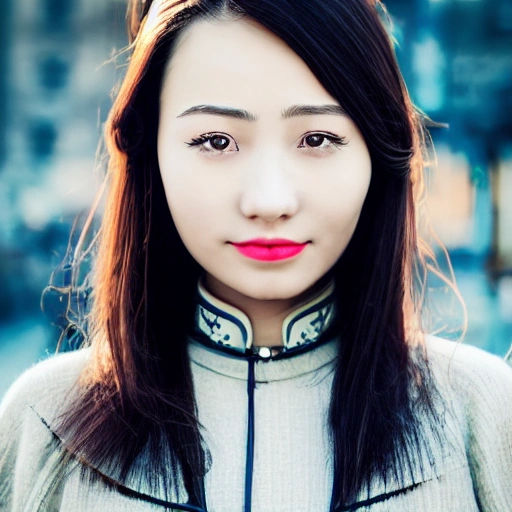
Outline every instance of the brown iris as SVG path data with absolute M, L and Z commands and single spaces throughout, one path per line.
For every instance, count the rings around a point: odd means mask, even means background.
M 210 139 L 210 143 L 213 148 L 217 150 L 221 151 L 227 148 L 229 144 L 229 139 L 223 136 L 215 136 Z
M 316 134 L 306 136 L 305 140 L 306 144 L 311 147 L 316 147 L 320 146 L 325 138 L 325 136 Z

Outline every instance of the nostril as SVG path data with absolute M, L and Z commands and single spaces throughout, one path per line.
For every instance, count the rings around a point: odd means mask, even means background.
M 239 206 L 241 213 L 246 217 L 250 219 L 260 218 L 268 221 L 285 220 L 290 218 L 296 214 L 299 208 L 299 201 L 294 193 L 284 193 L 258 194 L 253 190 L 241 197 Z

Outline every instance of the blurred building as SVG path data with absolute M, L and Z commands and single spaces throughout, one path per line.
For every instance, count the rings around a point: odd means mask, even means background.
M 78 212 L 89 208 L 97 187 L 94 172 L 96 149 L 104 120 L 110 107 L 110 92 L 121 71 L 108 61 L 113 53 L 126 45 L 124 22 L 125 2 L 112 0 L 3 0 L 0 21 L 0 336 L 0 361 L 8 367 L 0 373 L 0 395 L 4 388 L 2 379 L 9 382 L 10 376 L 37 359 L 47 347 L 51 348 L 57 336 L 40 309 L 41 292 L 48 282 L 51 272 L 64 256 L 73 219 Z
M 0 271 L 0 320 L 35 312 L 38 306 L 41 287 L 48 279 L 48 269 L 58 260 L 67 241 L 69 222 L 80 209 L 89 207 L 95 190 L 93 175 L 95 152 L 103 122 L 110 106 L 109 94 L 117 75 L 113 64 L 105 64 L 115 48 L 120 49 L 125 43 L 123 29 L 123 2 L 92 0 L 7 0 L 9 17 L 2 17 L 1 23 L 8 25 L 1 32 L 4 40 L 0 48 L 0 63 L 2 70 L 0 77 L 0 110 L 3 114 L 0 121 L 1 174 L 0 189 L 0 249 L 2 257 Z
M 429 212 L 436 232 L 449 250 L 460 290 L 468 306 L 468 341 L 502 355 L 512 341 L 512 65 L 512 3 L 508 0 L 390 0 L 385 3 L 393 17 L 394 33 L 398 43 L 397 55 L 413 100 L 434 121 L 448 124 L 448 128 L 433 128 L 431 132 L 437 149 L 438 165 L 429 175 Z

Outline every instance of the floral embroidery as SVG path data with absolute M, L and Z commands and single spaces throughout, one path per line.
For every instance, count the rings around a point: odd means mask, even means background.
M 316 318 L 312 319 L 301 333 L 301 337 L 302 341 L 308 343 L 316 341 L 325 330 L 325 326 L 329 323 L 330 317 L 332 310 L 332 305 L 330 305 L 317 312 Z
M 204 331 L 212 340 L 222 342 L 221 339 L 225 338 L 229 340 L 229 335 L 223 336 L 221 331 L 220 333 L 221 325 L 219 321 L 218 322 L 219 316 L 211 312 L 200 306 L 199 309 L 202 321 L 204 322 L 209 330 L 209 332 Z
M 196 327 L 214 343 L 244 352 L 252 346 L 252 335 L 250 321 L 244 313 L 230 305 L 225 304 L 208 293 L 199 281 L 198 288 L 198 302 L 196 312 Z M 335 313 L 335 306 L 333 296 L 334 286 L 332 282 L 321 294 L 308 303 L 296 309 L 284 320 L 282 329 L 283 343 L 286 350 L 303 345 L 316 342 L 331 324 Z
M 246 346 L 246 336 L 244 336 L 244 330 L 235 322 L 229 318 L 229 315 L 223 316 L 223 311 L 216 308 L 203 298 L 197 306 L 196 313 L 196 324 L 199 330 L 206 335 L 209 339 L 217 344 L 240 350 L 245 352 Z
M 302 314 L 293 319 L 289 323 L 286 344 L 287 348 L 291 348 L 297 346 L 316 342 L 331 324 L 333 317 L 333 312 L 334 308 L 331 302 L 317 310 L 312 308 L 307 310 Z

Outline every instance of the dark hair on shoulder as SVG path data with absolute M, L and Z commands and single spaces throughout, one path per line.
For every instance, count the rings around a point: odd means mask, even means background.
M 181 242 L 169 211 L 159 172 L 156 145 L 160 90 L 166 64 L 181 33 L 199 19 L 247 17 L 268 28 L 297 53 L 358 127 L 369 149 L 372 163 L 371 183 L 354 236 L 333 270 L 339 307 L 338 328 L 341 346 L 332 392 L 330 424 L 334 458 L 334 506 L 349 505 L 373 477 L 391 474 L 403 479 L 419 452 L 430 449 L 417 417 L 425 416 L 436 431 L 435 391 L 423 345 L 420 318 L 422 298 L 421 278 L 428 250 L 418 235 L 416 207 L 422 192 L 425 138 L 421 114 L 413 107 L 397 64 L 392 43 L 373 0 L 131 0 L 128 5 L 129 65 L 109 117 L 105 135 L 109 155 L 108 190 L 95 269 L 91 329 L 92 361 L 81 379 L 81 395 L 63 415 L 59 427 L 70 453 L 78 452 L 94 467 L 108 467 L 122 479 L 128 478 L 137 455 L 148 446 L 154 459 L 153 471 L 164 471 L 170 459 L 174 476 L 183 480 L 189 496 L 197 496 L 197 482 L 208 469 L 208 457 L 196 416 L 193 385 L 185 341 L 194 321 L 196 284 L 201 270 Z

